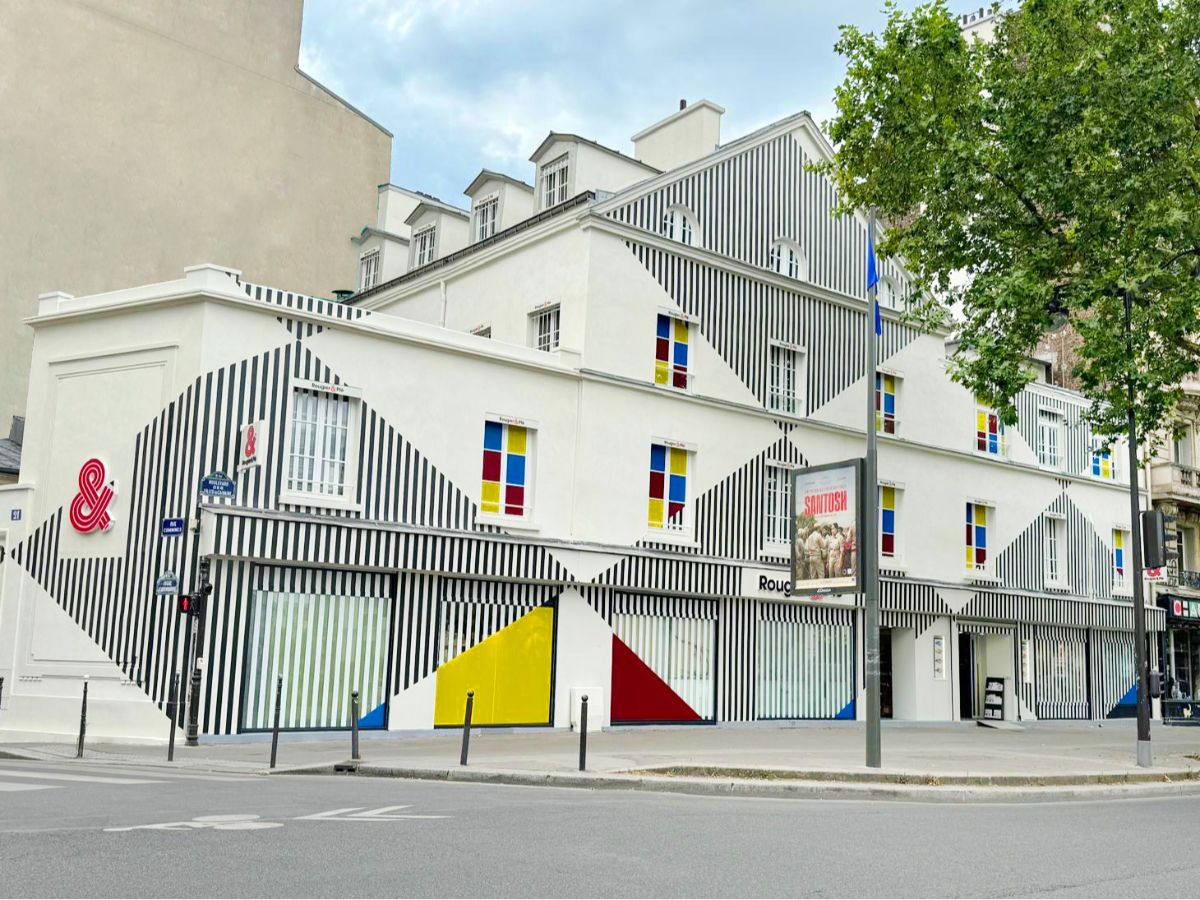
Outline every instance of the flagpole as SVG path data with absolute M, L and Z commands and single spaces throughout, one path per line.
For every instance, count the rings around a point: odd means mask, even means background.
M 869 212 L 868 235 L 868 308 L 866 317 L 866 375 L 867 397 L 866 448 L 863 484 L 864 518 L 861 543 L 862 555 L 865 633 L 866 731 L 866 767 L 881 768 L 880 635 L 879 631 L 878 522 L 877 434 L 875 402 L 879 323 L 877 273 L 874 246 L 876 214 L 873 206 Z

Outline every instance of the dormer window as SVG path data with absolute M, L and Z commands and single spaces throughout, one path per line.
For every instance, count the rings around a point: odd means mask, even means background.
M 430 225 L 413 234 L 413 247 L 414 259 L 413 268 L 418 268 L 434 261 L 436 238 L 436 226 Z
M 499 194 L 495 194 L 482 198 L 475 204 L 474 212 L 475 220 L 475 235 L 477 241 L 482 241 L 495 234 L 497 224 L 499 200 Z
M 664 214 L 662 232 L 669 239 L 690 246 L 695 246 L 696 229 L 695 224 L 689 212 L 680 207 L 673 207 Z
M 801 280 L 807 280 L 808 276 L 806 256 L 798 245 L 786 240 L 779 240 L 772 245 L 769 252 L 768 267 L 773 271 L 792 279 Z
M 900 293 L 894 279 L 885 276 L 879 279 L 878 288 L 878 296 L 881 307 L 896 309 L 898 306 Z
M 543 195 L 543 208 L 549 208 L 563 202 L 568 199 L 568 178 L 569 174 L 568 155 L 564 154 L 543 166 L 541 178 Z

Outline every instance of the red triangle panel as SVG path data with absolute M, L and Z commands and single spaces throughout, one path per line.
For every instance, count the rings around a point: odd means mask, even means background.
M 701 717 L 621 640 L 614 633 L 612 651 L 611 721 L 616 722 L 687 722 L 700 721 Z

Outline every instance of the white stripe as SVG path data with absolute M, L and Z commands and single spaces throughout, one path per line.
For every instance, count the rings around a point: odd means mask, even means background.
M 161 782 L 151 780 L 107 777 L 103 776 L 91 776 L 41 771 L 27 771 L 0 769 L 0 777 L 35 778 L 76 782 L 116 784 L 152 784 Z

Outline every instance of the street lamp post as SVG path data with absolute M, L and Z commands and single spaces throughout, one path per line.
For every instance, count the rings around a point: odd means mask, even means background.
M 1153 765 L 1150 725 L 1149 670 L 1146 636 L 1143 575 L 1143 553 L 1140 515 L 1138 442 L 1135 412 L 1135 391 L 1132 373 L 1127 378 L 1127 408 L 1130 506 L 1131 512 L 1130 532 L 1132 545 L 1133 617 L 1135 644 L 1135 661 L 1137 673 L 1137 736 L 1136 755 L 1138 767 L 1149 767 Z M 1127 288 L 1124 292 L 1124 326 L 1128 358 L 1132 363 L 1133 356 L 1132 333 L 1132 296 Z

